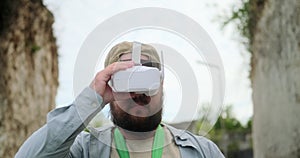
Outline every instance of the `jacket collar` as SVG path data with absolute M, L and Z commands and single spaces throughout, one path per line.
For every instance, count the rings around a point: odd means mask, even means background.
M 169 125 L 163 124 L 161 124 L 167 127 L 173 136 L 175 143 L 180 146 L 185 147 L 191 147 L 196 148 L 195 146 L 195 142 L 196 142 L 191 133 L 185 130 L 175 128 Z
M 161 123 L 161 125 L 167 127 L 167 128 L 171 133 L 173 137 L 176 144 L 183 147 L 191 147 L 196 148 L 195 145 L 196 140 L 192 138 L 194 138 L 191 133 L 185 130 L 178 129 L 164 123 Z M 98 128 L 91 128 L 89 129 L 91 134 L 95 136 L 97 138 L 101 138 L 101 140 L 102 142 L 111 144 L 112 138 L 112 128 L 116 126 L 113 125 L 110 125 L 106 126 Z

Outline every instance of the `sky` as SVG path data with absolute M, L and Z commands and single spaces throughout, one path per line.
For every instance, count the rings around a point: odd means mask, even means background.
M 170 9 L 183 14 L 194 20 L 203 28 L 213 41 L 219 53 L 222 60 L 225 74 L 225 94 L 224 105 L 233 105 L 233 116 L 240 120 L 244 125 L 253 113 L 251 95 L 250 80 L 248 79 L 250 67 L 249 68 L 250 55 L 240 41 L 241 39 L 233 24 L 229 24 L 225 29 L 221 29 L 223 17 L 229 14 L 232 8 L 238 6 L 241 1 L 235 0 L 228 0 L 224 1 L 214 0 L 191 0 L 174 2 L 170 0 L 133 0 L 129 1 L 113 0 L 108 1 L 90 0 L 67 0 L 63 1 L 57 0 L 44 0 L 44 3 L 53 14 L 55 19 L 53 26 L 54 33 L 58 47 L 59 59 L 59 86 L 56 101 L 57 106 L 63 106 L 71 103 L 74 99 L 74 90 L 73 85 L 74 69 L 78 53 L 82 44 L 89 34 L 102 22 L 119 13 L 137 8 L 148 7 L 156 7 Z M 130 32 L 116 39 L 109 47 L 118 42 L 124 40 L 140 40 L 147 43 L 155 42 L 170 46 L 180 53 L 188 49 L 190 53 L 182 54 L 187 61 L 192 61 L 197 51 L 193 49 L 190 44 L 177 35 L 172 33 L 160 30 L 142 29 L 144 30 Z M 180 113 L 180 102 L 182 98 L 180 81 L 176 75 L 171 69 L 166 68 L 166 78 L 168 85 L 165 86 L 166 95 L 165 98 L 164 121 L 169 122 L 174 122 L 187 121 L 193 118 L 188 115 Z M 195 62 L 191 62 L 192 68 L 196 75 L 200 99 L 199 105 L 209 102 L 212 96 L 212 85 L 210 73 L 207 67 Z M 95 73 L 103 68 L 103 58 L 99 58 Z M 197 60 L 203 60 L 198 53 Z M 148 34 L 142 38 L 141 35 Z M 189 109 L 192 111 L 196 109 Z

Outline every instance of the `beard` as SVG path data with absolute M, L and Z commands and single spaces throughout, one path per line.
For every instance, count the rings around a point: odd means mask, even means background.
M 121 108 L 116 103 L 112 102 L 111 104 L 110 102 L 111 118 L 113 123 L 118 126 L 126 130 L 134 132 L 147 132 L 152 131 L 156 129 L 160 123 L 162 119 L 162 108 L 160 108 L 157 112 L 150 116 L 145 117 L 135 116 L 128 113 Z M 162 98 L 164 97 L 161 97 L 160 103 L 160 107 L 162 107 L 163 100 Z

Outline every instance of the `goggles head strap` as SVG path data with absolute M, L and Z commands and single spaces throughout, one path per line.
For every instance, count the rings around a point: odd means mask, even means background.
M 141 53 L 141 43 L 137 42 L 133 42 L 132 51 L 132 60 L 135 64 L 136 65 L 141 65 L 140 61 Z

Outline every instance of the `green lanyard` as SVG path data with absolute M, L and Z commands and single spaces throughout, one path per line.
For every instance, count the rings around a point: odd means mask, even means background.
M 162 157 L 164 141 L 164 131 L 160 124 L 155 133 L 155 135 L 152 150 L 152 158 L 160 158 Z M 116 129 L 115 127 L 114 134 L 115 143 L 116 145 L 116 149 L 120 157 L 121 158 L 130 158 L 129 154 L 124 137 L 123 136 L 117 127 Z

